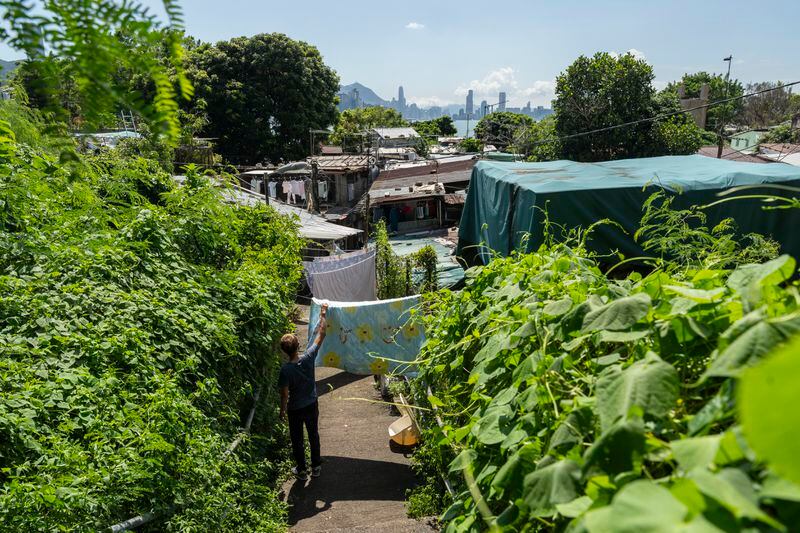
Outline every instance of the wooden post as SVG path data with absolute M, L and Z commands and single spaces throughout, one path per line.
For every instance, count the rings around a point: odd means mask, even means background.
M 318 189 L 318 163 L 316 159 L 312 159 L 311 164 L 311 189 L 309 198 L 311 199 L 308 207 L 310 212 L 315 213 L 313 212 L 319 213 L 320 209 Z

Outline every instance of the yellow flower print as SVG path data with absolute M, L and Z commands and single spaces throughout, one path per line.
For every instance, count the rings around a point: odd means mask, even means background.
M 323 362 L 324 366 L 329 367 L 340 368 L 341 362 L 339 355 L 332 351 L 325 353 L 323 358 Z
M 356 330 L 356 334 L 359 339 L 362 343 L 371 341 L 373 337 L 373 333 L 371 327 L 366 324 L 361 324 Z
M 407 322 L 402 328 L 402 333 L 404 337 L 408 340 L 412 340 L 420 335 L 420 330 L 417 324 L 413 322 Z
M 370 364 L 370 368 L 371 372 L 375 375 L 383 375 L 387 373 L 388 369 L 388 362 L 381 358 L 377 358 Z
M 403 300 L 396 300 L 398 301 L 394 301 L 389 304 L 389 308 L 394 311 L 402 311 L 403 309 L 404 304 Z
M 327 321 L 326 324 L 326 334 L 331 334 L 339 327 L 332 321 Z
M 343 309 L 345 313 L 353 314 L 357 312 L 357 307 L 344 307 Z

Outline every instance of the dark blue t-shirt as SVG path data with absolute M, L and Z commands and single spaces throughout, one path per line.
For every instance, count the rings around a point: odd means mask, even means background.
M 289 391 L 288 410 L 297 410 L 312 404 L 317 400 L 315 377 L 315 361 L 319 347 L 315 342 L 307 347 L 304 354 L 295 362 L 287 362 L 281 367 L 278 383 L 279 388 L 288 387 Z

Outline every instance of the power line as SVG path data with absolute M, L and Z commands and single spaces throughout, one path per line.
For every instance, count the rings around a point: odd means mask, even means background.
M 536 141 L 531 146 L 536 146 L 594 134 L 639 124 L 661 120 L 674 116 L 689 113 L 693 111 L 729 102 L 743 99 L 792 86 L 800 84 L 800 80 L 778 86 L 757 91 L 750 93 L 718 100 L 697 106 L 633 121 L 573 134 Z M 435 159 L 440 160 L 458 157 L 464 157 L 464 153 L 459 155 L 445 156 Z
M 677 111 L 658 115 L 655 116 L 592 130 L 534 142 L 534 145 L 546 144 L 563 140 L 585 136 L 621 128 L 665 119 L 670 117 L 688 113 L 697 110 L 742 99 L 800 84 L 800 81 L 797 81 L 771 88 L 765 89 L 751 93 L 733 97 L 726 98 L 697 106 Z

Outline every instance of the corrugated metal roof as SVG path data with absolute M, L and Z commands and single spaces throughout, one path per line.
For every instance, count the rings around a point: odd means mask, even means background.
M 394 128 L 375 128 L 371 131 L 382 139 L 405 139 L 418 138 L 419 134 L 411 127 L 398 127 Z
M 326 172 L 357 172 L 366 171 L 369 167 L 369 156 L 365 155 L 350 155 L 346 154 L 344 155 L 322 156 L 315 158 L 319 169 Z
M 760 157 L 754 154 L 750 154 L 737 151 L 729 147 L 723 147 L 722 159 L 740 162 L 759 163 L 772 163 L 768 159 Z M 718 146 L 705 146 L 700 148 L 697 154 L 713 158 L 717 158 Z
M 284 216 L 295 216 L 299 219 L 298 232 L 301 237 L 312 240 L 325 241 L 338 240 L 364 232 L 361 230 L 331 223 L 320 216 L 310 213 L 303 209 L 284 204 L 273 199 L 268 205 Z M 228 202 L 251 207 L 256 207 L 265 203 L 264 196 L 240 187 L 233 185 L 222 189 L 222 195 Z M 182 184 L 185 179 L 185 176 L 174 176 L 175 181 Z

